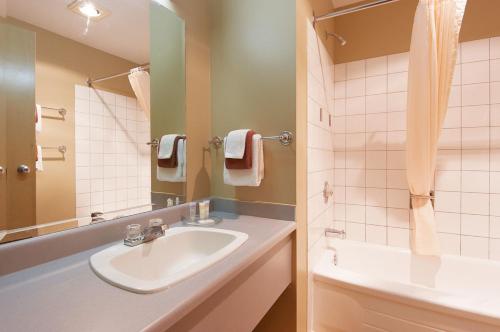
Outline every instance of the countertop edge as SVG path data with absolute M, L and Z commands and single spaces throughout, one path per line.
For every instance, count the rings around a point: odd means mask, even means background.
M 255 262 L 280 242 L 288 237 L 296 230 L 296 226 L 295 222 L 291 222 L 288 226 L 276 234 L 267 241 L 261 245 L 259 249 L 246 259 L 240 262 L 230 270 L 219 276 L 211 282 L 206 284 L 204 288 L 202 289 L 195 295 L 188 298 L 183 302 L 179 303 L 176 307 L 146 326 L 142 331 L 147 332 L 165 331 L 184 317 L 204 301 L 223 287 L 227 283 L 248 267 Z

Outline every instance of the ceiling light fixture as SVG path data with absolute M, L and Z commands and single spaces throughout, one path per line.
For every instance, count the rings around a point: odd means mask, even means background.
M 69 9 L 75 13 L 81 15 L 90 20 L 96 20 L 94 21 L 100 20 L 110 14 L 109 11 L 106 10 L 97 6 L 94 2 L 86 0 L 76 0 L 68 5 L 68 9 Z
M 83 2 L 85 3 L 81 3 L 78 7 L 78 9 L 82 15 L 86 16 L 90 18 L 94 18 L 98 17 L 102 14 L 99 9 L 95 7 L 95 5 L 91 2 Z

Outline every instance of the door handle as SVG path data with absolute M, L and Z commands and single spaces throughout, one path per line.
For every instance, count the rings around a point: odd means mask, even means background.
M 29 166 L 23 164 L 18 166 L 17 171 L 20 174 L 26 174 L 30 173 L 31 170 L 30 170 Z
M 0 167 L 0 175 L 2 175 L 6 173 L 6 169 L 1 166 Z

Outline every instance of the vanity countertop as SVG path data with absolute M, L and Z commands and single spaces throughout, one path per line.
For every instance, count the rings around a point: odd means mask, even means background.
M 0 277 L 0 331 L 33 331 L 42 332 L 73 331 L 107 331 L 164 331 L 221 288 L 229 281 L 295 230 L 295 222 L 247 216 L 240 216 L 233 219 L 228 218 L 215 227 L 244 232 L 249 235 L 248 241 L 226 258 L 194 276 L 166 290 L 152 294 L 137 294 L 112 286 L 95 275 L 88 263 L 91 255 L 116 243 L 112 243 Z

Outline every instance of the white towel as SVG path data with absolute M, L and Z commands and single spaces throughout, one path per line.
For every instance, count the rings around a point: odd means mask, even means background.
M 36 171 L 40 172 L 44 170 L 43 165 L 43 160 L 42 147 L 39 145 L 36 146 L 37 150 L 37 155 L 36 153 L 37 159 L 35 165 Z
M 157 177 L 158 181 L 171 182 L 186 182 L 186 159 L 187 141 L 184 139 L 179 139 L 177 148 L 178 166 L 175 168 L 169 168 L 157 167 Z
M 158 159 L 169 159 L 171 158 L 174 146 L 175 139 L 180 135 L 177 134 L 171 134 L 167 135 L 163 135 L 160 141 L 158 149 Z
M 41 132 L 42 130 L 42 109 L 41 105 L 37 104 L 36 105 L 35 111 L 36 113 L 36 119 L 35 128 L 36 132 Z
M 242 129 L 238 130 L 230 131 L 225 140 L 224 154 L 225 158 L 238 159 L 243 159 L 245 148 L 246 138 L 247 134 L 250 129 Z
M 252 148 L 252 169 L 227 169 L 224 162 L 223 178 L 224 176 L 224 183 L 229 185 L 236 186 L 250 186 L 255 187 L 260 185 L 264 177 L 264 160 L 263 147 L 262 136 L 258 134 L 253 135 Z

